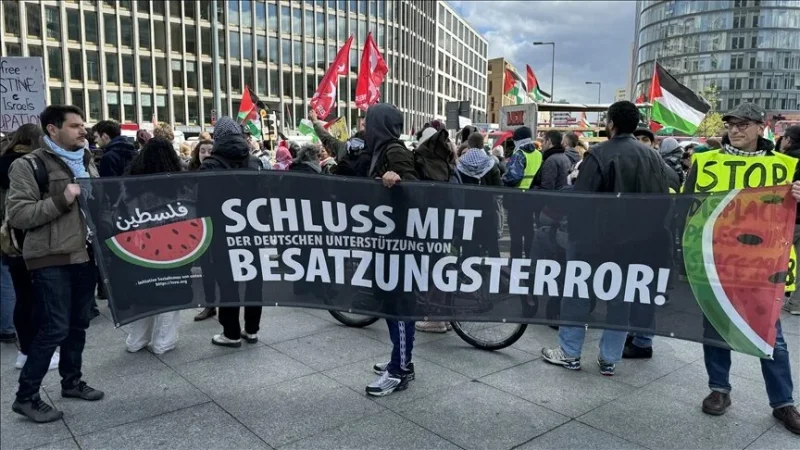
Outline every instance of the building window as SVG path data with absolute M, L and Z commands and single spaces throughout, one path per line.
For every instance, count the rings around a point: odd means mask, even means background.
M 105 40 L 105 45 L 117 47 L 117 36 L 116 21 L 113 15 L 108 14 L 103 17 L 104 22 Z
M 160 1 L 149 1 L 151 2 L 146 2 L 152 4 L 153 11 L 153 15 L 154 14 L 165 16 L 165 6 L 166 2 Z
M 238 8 L 239 10 L 238 0 L 228 0 L 228 22 L 230 25 L 234 25 L 238 26 L 239 22 L 239 13 Z
M 309 39 L 313 37 L 313 31 L 315 30 L 314 25 L 314 12 L 310 10 L 304 10 L 305 17 L 305 23 L 304 28 L 305 37 Z
M 189 18 L 193 20 L 196 20 L 197 13 L 196 2 L 193 0 L 189 1 L 183 1 L 184 13 L 184 17 Z M 207 2 L 205 1 L 201 1 L 201 4 Z
M 58 105 L 60 104 L 64 104 L 63 90 L 60 88 L 51 88 L 50 91 L 50 104 Z
M 167 24 L 162 21 L 153 21 L 154 31 L 154 43 L 155 49 L 165 53 L 167 52 L 167 47 L 166 28 Z
M 179 88 L 184 88 L 183 79 L 183 64 L 181 60 L 172 60 L 171 64 L 172 72 L 172 86 Z
M 102 119 L 102 114 L 101 105 L 103 104 L 100 91 L 96 91 L 90 90 L 88 93 L 88 111 L 87 120 L 98 121 Z
M 290 64 L 291 58 L 291 42 L 287 39 L 281 39 L 281 64 L 287 65 Z
M 48 39 L 57 41 L 61 41 L 61 35 L 60 18 L 59 11 L 56 7 L 46 6 L 45 11 L 47 34 Z
M 243 60 L 252 61 L 253 57 L 252 34 L 245 32 L 242 35 L 242 43 L 243 47 L 242 52 L 243 57 L 242 58 Z
M 258 68 L 257 71 L 258 81 L 257 94 L 261 96 L 267 96 L 267 69 Z
M 132 20 L 130 17 L 126 17 L 122 16 L 124 17 L 120 17 L 120 29 L 121 45 L 125 47 L 133 47 L 134 38 L 132 26 Z
M 188 119 L 187 124 L 192 125 L 198 125 L 200 122 L 200 118 L 199 101 L 197 96 L 189 96 L 187 106 L 188 104 Z
M 196 67 L 196 63 L 192 61 L 187 61 L 186 66 L 187 88 L 189 89 L 198 90 L 198 80 Z
M 26 10 L 27 32 L 27 36 L 40 39 L 42 38 L 41 23 L 41 17 L 40 6 L 39 4 L 27 3 L 26 6 Z
M 256 60 L 259 62 L 266 61 L 267 57 L 267 53 L 266 49 L 267 43 L 267 36 L 256 35 Z
M 291 23 L 290 8 L 287 6 L 281 6 L 280 29 L 281 33 L 289 34 L 291 29 Z
M 96 51 L 86 50 L 86 76 L 87 80 L 92 82 L 99 83 L 100 81 L 100 66 L 99 53 Z
M 201 34 L 201 54 L 207 56 L 211 56 L 212 52 L 212 36 L 210 28 L 202 27 L 200 28 Z
M 68 40 L 74 42 L 79 42 L 81 34 L 80 27 L 80 15 L 78 9 L 67 9 L 66 13 L 68 22 Z
M 170 23 L 171 41 L 171 52 L 176 53 L 183 53 L 183 36 L 181 26 L 181 24 L 177 23 Z
M 244 68 L 243 66 L 244 80 L 244 84 L 242 85 L 252 88 L 256 87 L 255 86 L 253 78 L 253 69 L 254 68 L 245 66 Z
M 299 41 L 292 41 L 293 47 L 292 64 L 295 66 L 302 66 L 302 43 Z
M 152 49 L 151 48 L 150 23 L 148 19 L 143 19 L 138 21 L 139 33 L 139 48 L 148 50 Z
M 135 82 L 134 69 L 135 71 L 134 63 L 132 55 L 122 55 L 122 67 L 123 83 L 127 85 L 133 85 Z
M 137 11 L 143 13 L 149 13 L 150 11 L 150 1 L 140 0 L 137 3 Z
M 18 0 L 3 0 L 4 15 L 5 35 L 20 36 L 19 6 Z
M 269 81 L 267 87 L 267 92 L 268 96 L 276 95 L 278 83 L 279 81 L 278 71 L 271 69 L 269 72 Z
M 241 8 L 242 26 L 247 27 L 252 27 L 252 4 L 251 0 L 241 0 Z
M 81 54 L 80 50 L 70 49 L 68 53 L 69 54 L 70 74 L 70 78 L 74 81 L 82 81 L 83 79 L 82 61 Z
M 49 47 L 48 50 L 49 72 L 49 77 L 52 79 L 63 80 L 62 56 L 62 52 L 60 48 L 53 47 Z
M 155 58 L 156 74 L 156 85 L 159 87 L 168 87 L 168 79 L 167 64 L 165 58 Z
M 170 120 L 169 107 L 166 96 L 164 95 L 156 95 L 156 116 L 158 121 L 164 121 L 168 122 Z
M 239 32 L 231 31 L 229 38 L 230 47 L 229 52 L 230 57 L 236 59 L 240 59 L 241 56 L 239 38 Z
M 185 25 L 185 39 L 186 53 L 194 55 L 198 54 L 197 49 L 197 45 L 196 28 L 192 25 Z
M 256 21 L 256 25 L 259 30 L 265 29 L 267 25 L 266 10 L 266 5 L 260 1 L 256 1 L 255 9 Z
M 132 92 L 122 92 L 122 98 L 124 109 L 124 122 L 128 123 L 132 122 L 136 122 L 137 107 L 135 94 Z
M 268 30 L 273 32 L 277 31 L 278 27 L 278 19 L 277 6 L 271 3 L 267 5 L 268 11 Z
M 139 70 L 140 76 L 140 83 L 145 86 L 152 86 L 152 69 L 151 60 L 149 56 L 140 56 L 139 60 L 140 66 Z
M 232 92 L 240 92 L 242 87 L 241 74 L 241 67 L 237 65 L 231 65 L 231 85 L 230 87 Z
M 105 54 L 106 62 L 106 82 L 108 83 L 117 84 L 119 81 L 118 67 L 117 54 L 107 53 Z
M 70 91 L 71 95 L 71 104 L 76 106 L 80 108 L 81 110 L 86 111 L 85 103 L 84 94 L 82 89 L 73 89 Z
M 269 54 L 269 62 L 273 64 L 279 64 L 278 53 L 278 42 L 277 38 L 272 36 L 268 36 Z
M 211 19 L 211 13 L 212 15 L 211 7 L 212 5 L 210 1 L 201 1 L 200 4 L 200 18 L 204 20 L 210 21 Z
M 168 2 L 165 2 L 169 4 L 169 13 L 170 17 L 175 18 L 181 18 L 182 16 L 181 5 L 182 2 L 176 1 L 172 1 Z M 158 0 L 156 0 L 157 3 Z
M 213 72 L 211 63 L 201 63 L 202 71 L 202 82 L 204 91 L 213 91 Z
M 106 92 L 106 101 L 108 109 L 108 118 L 120 121 L 121 117 L 121 110 L 119 100 L 119 96 L 117 92 Z
M 302 11 L 299 9 L 292 9 L 292 32 L 297 35 L 300 35 L 302 32 Z

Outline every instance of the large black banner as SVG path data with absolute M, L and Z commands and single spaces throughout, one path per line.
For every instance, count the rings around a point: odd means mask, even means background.
M 107 285 L 114 320 L 119 326 L 160 312 L 204 306 L 249 305 L 309 307 L 415 320 L 486 321 L 586 326 L 649 333 L 713 344 L 764 357 L 771 355 L 787 275 L 795 208 L 788 186 L 692 195 L 608 195 L 498 189 L 442 183 L 404 183 L 388 189 L 376 181 L 275 172 L 241 172 L 236 171 L 84 180 L 82 204 L 91 229 L 96 258 Z

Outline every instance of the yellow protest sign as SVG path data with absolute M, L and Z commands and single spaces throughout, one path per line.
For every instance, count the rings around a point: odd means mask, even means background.
M 326 126 L 326 127 L 331 135 L 335 137 L 341 141 L 345 141 L 349 139 L 349 129 L 347 125 L 346 119 L 344 117 L 340 117 L 329 123 Z

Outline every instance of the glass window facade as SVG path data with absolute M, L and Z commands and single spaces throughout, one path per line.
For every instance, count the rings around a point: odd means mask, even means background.
M 633 71 L 633 91 L 636 95 L 648 92 L 655 59 L 680 81 L 697 92 L 713 85 L 719 89 L 720 106 L 722 110 L 734 107 L 743 101 L 752 101 L 770 110 L 788 110 L 800 104 L 800 2 L 793 0 L 751 1 L 664 2 L 640 2 L 637 7 L 639 29 L 636 37 L 636 59 Z

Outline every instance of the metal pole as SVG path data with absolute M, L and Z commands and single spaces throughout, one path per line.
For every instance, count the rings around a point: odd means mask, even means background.
M 552 57 L 551 78 L 551 101 L 554 102 L 556 101 L 554 94 L 554 76 L 555 70 L 554 72 L 555 64 L 555 44 L 553 41 L 552 46 Z
M 601 89 L 602 83 L 600 82 L 598 82 L 598 104 L 602 103 L 601 102 Z
M 217 118 L 222 114 L 221 105 L 220 80 L 219 40 L 219 25 L 217 17 L 218 0 L 212 0 L 211 4 L 212 10 L 211 24 L 212 32 L 212 65 L 214 68 L 214 87 L 214 109 L 215 107 Z

